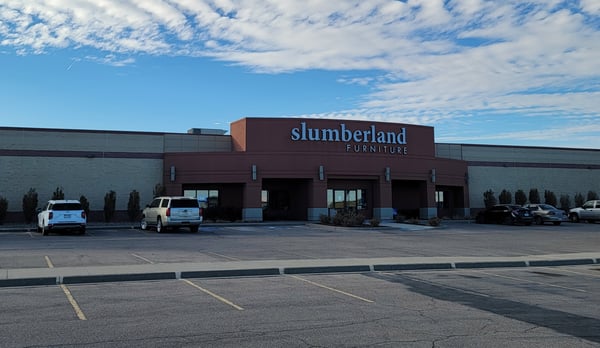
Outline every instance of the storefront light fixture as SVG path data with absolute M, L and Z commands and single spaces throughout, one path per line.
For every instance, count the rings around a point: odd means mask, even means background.
M 257 167 L 254 163 L 251 168 L 251 176 L 253 181 L 256 181 L 257 179 Z
M 324 167 L 325 166 L 321 165 L 319 167 L 319 180 L 323 181 L 324 179 L 324 175 L 325 175 L 324 171 Z
M 386 167 L 385 170 L 385 178 L 386 182 L 390 182 L 391 180 L 391 171 L 390 167 Z
M 436 169 L 434 168 L 435 169 L 431 169 L 430 174 L 430 178 L 432 183 L 435 183 L 436 181 Z

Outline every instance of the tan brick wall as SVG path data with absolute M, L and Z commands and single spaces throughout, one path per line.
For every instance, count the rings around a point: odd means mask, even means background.
M 11 157 L 0 157 L 0 194 L 9 200 L 9 211 L 22 211 L 22 197 L 31 188 L 36 189 L 41 208 L 42 203 L 50 198 L 57 187 L 62 187 L 66 198 L 77 199 L 84 194 L 89 201 L 91 210 L 102 210 L 104 205 L 104 195 L 111 190 L 115 191 L 117 195 L 117 210 L 126 210 L 130 192 L 135 189 L 140 193 L 142 207 L 152 198 L 154 186 L 158 183 L 162 183 L 163 164 L 161 159 L 97 158 L 31 157 Z
M 600 195 L 600 170 L 578 169 L 548 168 L 483 167 L 469 167 L 469 187 L 471 208 L 481 208 L 485 206 L 483 200 L 483 193 L 490 189 L 494 192 L 497 200 L 501 191 L 505 189 L 512 193 L 513 201 L 516 190 L 522 189 L 528 197 L 530 189 L 537 189 L 540 195 L 541 201 L 544 202 L 544 190 L 553 191 L 560 206 L 560 195 L 568 195 L 573 206 L 575 194 L 580 193 L 586 197 L 588 191 L 592 190 Z

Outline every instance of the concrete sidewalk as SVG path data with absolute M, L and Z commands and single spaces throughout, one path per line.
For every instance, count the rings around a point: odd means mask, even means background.
M 420 270 L 441 270 L 516 267 L 533 267 L 600 264 L 600 257 L 600 253 L 583 253 L 502 257 L 405 257 L 289 260 L 232 261 L 224 262 L 190 263 L 169 263 L 134 265 L 102 266 L 13 269 L 0 269 L 0 287 L 34 286 L 62 284 L 72 284 L 191 278 L 206 278 L 323 273 L 366 272 Z

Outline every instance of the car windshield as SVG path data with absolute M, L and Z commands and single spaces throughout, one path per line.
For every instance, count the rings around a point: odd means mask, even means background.
M 62 211 L 71 210 L 82 210 L 82 207 L 80 203 L 57 203 L 52 206 L 52 210 Z
M 554 206 L 546 204 L 541 204 L 539 205 L 541 209 L 546 210 L 555 210 L 556 208 Z
M 194 199 L 173 199 L 171 203 L 171 207 L 174 208 L 198 208 L 199 206 L 198 201 Z

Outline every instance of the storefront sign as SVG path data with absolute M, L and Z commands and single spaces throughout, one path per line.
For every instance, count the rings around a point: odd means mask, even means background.
M 299 127 L 291 129 L 291 141 L 298 141 L 340 142 L 346 143 L 346 152 L 367 153 L 374 153 L 407 154 L 407 145 L 406 128 L 401 128 L 399 132 L 377 130 L 375 125 L 371 125 L 366 129 L 348 129 L 344 123 L 340 124 L 338 128 L 312 128 L 307 126 L 306 122 L 301 122 Z

